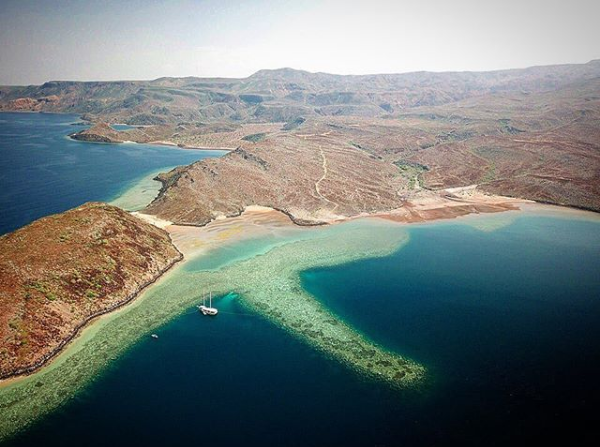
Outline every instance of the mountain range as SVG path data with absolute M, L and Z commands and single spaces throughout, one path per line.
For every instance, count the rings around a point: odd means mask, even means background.
M 95 142 L 161 142 L 187 147 L 230 148 L 231 153 L 217 160 L 205 160 L 158 177 L 164 184 L 161 194 L 145 211 L 174 222 L 197 225 L 204 224 L 219 216 L 237 215 L 250 205 L 270 206 L 285 212 L 297 222 L 311 224 L 402 208 L 424 194 L 437 194 L 448 188 L 476 185 L 480 191 L 600 211 L 600 59 L 585 64 L 550 66 L 488 72 L 417 73 L 344 76 L 287 69 L 260 71 L 245 79 L 207 78 L 161 78 L 151 81 L 93 82 L 52 81 L 39 86 L 0 87 L 0 109 L 78 114 L 95 125 L 72 137 Z M 122 132 L 109 125 L 121 122 L 136 127 Z

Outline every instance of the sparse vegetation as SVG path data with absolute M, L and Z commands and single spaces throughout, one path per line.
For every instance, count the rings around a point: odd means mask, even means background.
M 297 128 L 303 124 L 306 120 L 304 117 L 298 117 L 293 120 L 286 123 L 282 128 L 282 130 L 287 131 L 289 131 Z
M 496 167 L 495 163 L 491 163 L 488 167 L 487 171 L 486 171 L 484 176 L 481 179 L 480 183 L 487 183 L 492 181 L 495 180 L 496 176 Z
M 128 299 L 135 290 L 152 279 L 180 256 L 163 231 L 137 220 L 122 210 L 103 204 L 91 203 L 63 213 L 38 220 L 27 226 L 0 238 L 0 295 L 2 299 L 0 320 L 9 322 L 0 327 L 1 349 L 9 355 L 0 356 L 0 377 L 43 361 L 43 357 L 51 353 L 65 337 L 72 333 L 91 316 Z M 31 346 L 44 347 L 31 350 Z
M 419 187 L 423 184 L 422 174 L 430 169 L 427 166 L 414 162 L 403 160 L 398 160 L 393 163 L 398 167 L 401 176 L 408 180 L 408 186 L 410 190 L 415 189 Z
M 98 297 L 98 293 L 90 289 L 89 288 L 86 292 L 86 297 L 92 299 L 96 298 Z
M 242 140 L 247 141 L 253 142 L 255 143 L 263 140 L 267 135 L 266 133 L 257 133 L 255 134 L 247 135 L 242 138 Z

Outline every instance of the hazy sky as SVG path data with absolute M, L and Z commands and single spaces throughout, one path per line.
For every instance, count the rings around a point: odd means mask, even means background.
M 93 80 L 150 79 L 165 76 L 208 76 L 245 77 L 262 68 L 288 67 L 342 74 L 391 73 L 422 70 L 486 70 L 560 63 L 581 63 L 600 57 L 600 1 L 580 0 L 417 0 L 319 1 L 315 0 L 271 1 L 186 0 L 178 1 L 121 1 L 0 0 L 0 84 L 38 84 L 48 80 Z

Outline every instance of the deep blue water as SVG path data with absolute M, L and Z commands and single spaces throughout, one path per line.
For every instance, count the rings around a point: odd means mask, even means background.
M 420 392 L 397 392 L 380 383 L 365 379 L 321 355 L 258 316 L 224 314 L 208 321 L 192 311 L 161 328 L 159 340 L 143 339 L 79 397 L 14 441 L 14 445 L 76 446 L 133 445 L 306 445 L 333 446 L 537 445 L 550 439 L 570 445 L 595 445 L 600 434 L 600 385 L 600 223 L 524 215 L 511 225 L 488 234 L 464 225 L 448 224 L 409 227 L 410 243 L 391 256 L 303 273 L 303 285 L 339 315 L 376 341 L 425 363 L 431 375 Z M 244 312 L 235 298 L 219 302 L 222 312 Z
M 216 153 L 138 144 L 98 144 L 79 142 L 65 137 L 70 133 L 80 130 L 85 126 L 71 124 L 80 120 L 74 115 L 24 113 L 0 113 L 0 235 L 11 231 L 45 215 L 61 212 L 91 200 L 109 201 L 125 189 L 134 181 L 155 170 L 176 165 L 186 165 Z

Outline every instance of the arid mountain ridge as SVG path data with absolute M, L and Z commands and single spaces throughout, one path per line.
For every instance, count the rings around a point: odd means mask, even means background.
M 219 159 L 205 160 L 161 176 L 164 186 L 160 195 L 145 211 L 176 223 L 202 225 L 217 217 L 237 215 L 248 205 L 266 205 L 285 212 L 298 223 L 316 224 L 363 214 L 379 213 L 410 206 L 411 200 L 448 188 L 476 184 L 481 191 L 600 211 L 600 59 L 579 65 L 564 65 L 478 73 L 413 73 L 394 75 L 342 76 L 285 69 L 260 71 L 245 79 L 163 78 L 146 82 L 52 82 L 39 87 L 2 87 L 1 108 L 80 113 L 97 124 L 75 137 L 96 142 L 108 141 L 167 142 L 181 146 L 237 149 Z M 115 131 L 107 123 L 147 124 L 129 131 Z
M 486 72 L 453 72 L 445 73 L 419 72 L 400 74 L 362 75 L 336 75 L 288 69 L 262 70 L 247 78 L 241 79 L 213 78 L 161 78 L 150 81 L 87 82 L 51 81 L 40 86 L 0 87 L 0 109 L 77 113 L 93 121 L 101 120 L 137 125 L 160 124 L 173 124 L 189 122 L 211 122 L 229 120 L 236 122 L 276 122 L 289 121 L 299 116 L 335 116 L 344 115 L 374 117 L 393 115 L 407 108 L 423 106 L 436 106 L 483 95 L 513 92 L 534 92 L 551 91 L 577 81 L 594 79 L 600 76 L 600 59 L 578 65 L 564 65 Z

